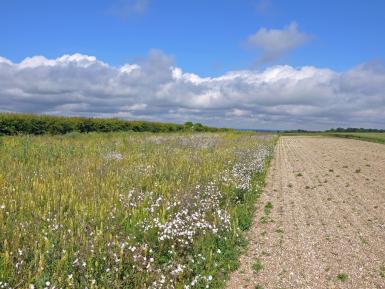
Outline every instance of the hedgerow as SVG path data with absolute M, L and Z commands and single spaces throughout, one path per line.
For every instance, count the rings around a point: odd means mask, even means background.
M 74 117 L 53 116 L 47 115 L 26 114 L 6 113 L 0 113 L 0 135 L 15 135 L 24 134 L 37 135 L 50 134 L 54 135 L 75 132 L 85 133 L 92 132 L 122 132 L 126 131 L 143 132 L 173 132 L 190 131 L 209 132 L 224 131 L 228 129 L 223 129 L 208 127 L 198 123 L 194 124 L 190 122 L 183 124 L 167 123 L 143 121 L 131 121 L 113 118 L 96 118 Z

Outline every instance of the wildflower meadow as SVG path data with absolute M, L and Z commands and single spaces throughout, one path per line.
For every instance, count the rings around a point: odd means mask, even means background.
M 67 288 L 221 288 L 226 280 L 227 273 L 237 267 L 237 258 L 244 242 L 243 233 L 251 224 L 254 206 L 263 186 L 266 169 L 272 154 L 276 138 L 272 135 L 243 132 L 194 133 L 113 133 L 102 133 L 31 136 L 5 136 L 0 139 L 0 288 L 40 288 L 44 289 Z

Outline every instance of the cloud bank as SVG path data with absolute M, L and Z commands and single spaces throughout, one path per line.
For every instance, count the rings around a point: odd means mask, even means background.
M 261 28 L 254 34 L 248 37 L 247 42 L 251 46 L 256 48 L 262 50 L 262 55 L 258 61 L 260 63 L 264 63 L 272 61 L 277 59 L 288 52 L 300 46 L 312 38 L 308 34 L 298 31 L 297 23 L 293 22 L 287 26 L 282 29 L 271 29 Z
M 0 111 L 29 112 L 67 115 L 96 116 L 183 122 L 190 120 L 218 126 L 245 128 L 274 128 L 283 129 L 298 128 L 317 129 L 341 126 L 385 127 L 385 66 L 378 63 L 363 64 L 344 72 L 340 72 L 309 66 L 296 68 L 287 65 L 270 67 L 262 71 L 252 70 L 232 71 L 217 77 L 201 77 L 195 74 L 186 72 L 175 66 L 172 58 L 158 51 L 152 50 L 147 56 L 136 63 L 115 67 L 101 61 L 92 56 L 79 54 L 65 55 L 56 59 L 48 59 L 42 56 L 36 56 L 25 59 L 18 64 L 0 56 Z

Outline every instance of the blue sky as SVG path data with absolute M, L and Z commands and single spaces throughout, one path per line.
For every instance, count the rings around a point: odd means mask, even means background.
M 157 0 L 103 0 L 97 1 L 1 0 L 0 6 L 0 111 L 34 112 L 54 114 L 119 117 L 130 119 L 145 119 L 181 122 L 188 120 L 199 121 L 212 125 L 248 128 L 302 128 L 319 129 L 340 126 L 384 127 L 385 119 L 385 37 L 385 1 L 340 1 L 226 0 L 163 1 Z
M 174 56 L 177 64 L 186 70 L 204 75 L 216 75 L 229 70 L 249 68 L 258 54 L 256 50 L 244 47 L 245 39 L 262 27 L 271 28 L 281 28 L 293 21 L 297 22 L 300 31 L 310 34 L 313 38 L 308 43 L 275 62 L 297 66 L 312 65 L 340 70 L 346 69 L 369 60 L 385 58 L 385 38 L 383 37 L 385 24 L 385 1 L 298 1 L 206 0 L 185 1 L 151 0 L 138 12 L 126 8 L 135 1 L 93 1 L 85 0 L 49 1 L 3 0 L 0 4 L 0 30 L 1 36 L 0 55 L 14 61 L 19 61 L 28 56 L 41 54 L 51 58 L 76 52 L 93 55 L 102 60 L 115 65 L 123 64 L 145 54 L 152 48 L 156 48 Z

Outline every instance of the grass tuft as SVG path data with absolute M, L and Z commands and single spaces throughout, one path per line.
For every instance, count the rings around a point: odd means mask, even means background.
M 337 279 L 343 282 L 347 280 L 348 279 L 348 275 L 345 273 L 340 273 L 337 275 Z
M 260 259 L 256 259 L 252 266 L 253 271 L 256 273 L 257 273 L 263 269 L 263 267 L 262 263 Z

